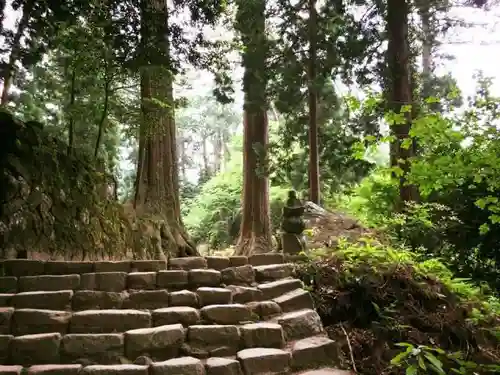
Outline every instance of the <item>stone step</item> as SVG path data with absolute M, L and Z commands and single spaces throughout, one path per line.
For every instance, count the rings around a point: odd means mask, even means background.
M 264 254 L 256 254 L 249 257 L 249 263 L 253 266 L 260 266 L 267 265 L 280 264 L 284 263 L 284 255 L 281 253 L 266 253 Z
M 240 329 L 242 341 L 245 348 L 254 348 L 258 347 L 273 348 L 283 348 L 285 345 L 285 340 L 283 330 L 280 324 L 265 322 L 243 325 Z
M 258 266 L 253 267 L 255 271 L 256 280 L 261 283 L 268 281 L 274 281 L 292 276 L 293 270 L 293 264 L 289 263 L 285 263 L 283 264 L 277 264 Z
M 282 279 L 277 281 L 260 284 L 258 285 L 258 289 L 262 290 L 262 296 L 263 300 L 271 300 L 282 295 L 292 291 L 299 288 L 301 288 L 304 286 L 300 280 L 296 279 L 288 278 L 290 279 Z
M 283 312 L 290 312 L 299 310 L 304 309 L 313 309 L 314 307 L 313 301 L 310 293 L 302 289 L 298 289 L 282 295 L 273 299 L 274 302 L 278 303 L 278 304 Z
M 242 350 L 237 353 L 237 358 L 240 362 L 245 375 L 279 375 L 284 374 L 290 371 L 291 357 L 290 353 L 281 349 L 267 348 L 254 348 L 250 349 L 246 349 Z
M 85 310 L 87 311 L 75 312 L 70 319 L 69 332 L 74 333 L 104 333 L 123 332 L 134 329 L 147 328 L 151 328 L 152 318 L 150 311 L 132 310 Z
M 171 258 L 168 263 L 168 269 L 175 270 L 182 270 L 203 269 L 207 269 L 207 260 L 203 257 L 185 257 L 183 258 Z
M 122 272 L 126 273 L 133 272 L 155 272 L 167 268 L 165 262 L 161 260 L 147 260 L 125 261 L 103 261 L 89 262 L 85 261 L 81 262 L 75 261 L 47 261 L 24 259 L 9 259 L 0 261 L 0 272 L 7 276 L 22 277 L 29 276 L 52 275 L 62 275 L 111 272 Z
M 325 336 L 314 336 L 292 342 L 289 346 L 292 355 L 292 368 L 295 370 L 300 370 L 314 368 L 318 368 L 323 366 L 334 365 L 339 356 L 339 349 L 336 343 L 332 340 Z
M 14 294 L 11 298 L 9 302 L 11 306 L 17 309 L 29 308 L 36 309 L 71 310 L 71 303 L 73 295 L 73 290 L 62 290 L 60 291 L 46 291 L 24 292 Z
M 323 329 L 320 317 L 315 310 L 305 309 L 307 310 L 303 310 L 287 313 L 272 319 L 272 321 L 276 322 L 282 326 L 285 336 L 286 341 L 293 341 L 307 338 L 308 337 L 315 336 L 323 333 Z

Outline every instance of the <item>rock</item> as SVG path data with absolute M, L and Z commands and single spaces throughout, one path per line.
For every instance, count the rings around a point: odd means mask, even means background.
M 251 302 L 246 305 L 251 309 L 252 313 L 256 315 L 263 320 L 266 320 L 276 315 L 281 314 L 281 309 L 279 305 L 275 302 L 271 301 L 263 301 L 259 302 Z
M 5 276 L 12 276 L 16 277 L 27 276 L 36 276 L 44 274 L 45 266 L 45 262 L 43 261 L 23 259 L 7 259 L 2 261 L 2 264 Z
M 141 355 L 146 355 L 157 361 L 178 357 L 180 349 L 185 340 L 186 333 L 181 323 L 150 328 L 133 330 L 125 332 L 125 350 L 126 356 L 130 359 L 134 359 Z
M 253 348 L 244 350 L 237 352 L 237 358 L 241 363 L 244 373 L 248 375 L 279 375 L 288 373 L 290 370 L 290 353 L 279 349 L 265 348 Z
M 265 253 L 263 254 L 255 254 L 249 257 L 249 261 L 250 265 L 254 266 L 258 266 L 276 264 L 281 264 L 284 262 L 284 258 L 283 254 L 279 253 Z
M 134 272 L 156 272 L 167 269 L 167 265 L 165 261 L 161 260 L 135 260 L 137 261 L 132 261 L 131 266 L 131 271 Z
M 18 289 L 18 281 L 17 277 L 9 276 L 0 276 L 0 293 L 17 293 Z
M 258 288 L 262 291 L 264 300 L 270 300 L 292 291 L 304 287 L 301 281 L 297 279 L 283 279 L 277 281 L 261 284 L 258 285 Z
M 127 279 L 127 289 L 144 290 L 153 290 L 156 288 L 156 284 L 157 272 L 133 272 L 128 274 Z
M 0 335 L 0 363 L 6 363 L 8 358 L 9 351 L 9 347 L 11 342 L 14 337 L 15 336 L 9 335 Z
M 80 281 L 80 275 L 76 274 L 70 274 L 68 275 L 52 275 L 32 276 L 28 276 L 20 277 L 18 282 L 19 284 L 19 292 L 45 291 L 74 290 L 79 289 Z
M 207 256 L 205 258 L 207 262 L 207 268 L 212 269 L 220 271 L 230 266 L 230 262 L 229 258 L 225 257 L 213 256 Z
M 145 328 L 149 328 L 151 325 L 151 315 L 148 311 L 130 310 L 87 310 L 74 313 L 70 324 L 70 333 L 100 333 L 123 332 L 134 329 Z
M 7 294 L 3 293 L 1 294 L 0 295 L 0 307 L 10 307 L 11 305 L 11 301 L 13 296 L 15 296 L 15 294 L 11 293 Z
M 237 325 L 195 325 L 189 327 L 187 337 L 189 348 L 193 350 L 193 353 L 200 353 L 204 352 L 204 357 L 207 357 L 216 352 L 218 356 L 231 356 L 237 353 L 240 342 L 240 336 Z
M 297 289 L 288 293 L 275 298 L 274 301 L 279 304 L 283 312 L 288 312 L 295 311 L 303 309 L 314 309 L 313 301 L 310 293 L 302 289 Z
M 77 274 L 92 273 L 94 270 L 94 266 L 93 262 L 89 262 L 83 261 L 80 262 L 76 261 L 46 261 L 45 264 L 45 268 L 43 274 L 52 275 L 60 275 Z
M 232 256 L 230 257 L 229 258 L 229 266 L 232 267 L 236 267 L 243 266 L 248 264 L 248 258 L 245 256 Z
M 254 268 L 250 265 L 242 265 L 244 266 L 233 267 L 227 268 L 221 271 L 222 282 L 227 285 L 237 285 L 248 286 L 253 284 L 255 280 L 255 273 Z
M 225 358 L 212 357 L 207 359 L 205 366 L 206 370 L 206 375 L 242 375 L 242 372 L 239 361 L 233 359 Z
M 46 291 L 24 292 L 18 293 L 14 295 L 11 301 L 12 306 L 17 309 L 27 308 L 38 309 L 43 309 L 66 310 L 70 308 L 73 295 L 73 290 L 61 290 L 59 291 Z
M 232 299 L 234 303 L 239 303 L 243 304 L 254 301 L 260 301 L 262 298 L 262 292 L 256 288 L 239 286 L 233 285 L 225 287 L 232 292 Z
M 192 291 L 186 290 L 180 290 L 182 291 L 173 292 L 169 294 L 169 306 L 181 306 L 194 307 L 198 307 L 199 303 L 198 302 L 198 295 Z
M 167 308 L 157 309 L 152 312 L 154 326 L 168 325 L 175 324 L 181 324 L 184 326 L 188 326 L 196 324 L 200 321 L 200 314 L 198 310 L 194 308 L 190 307 L 169 307 Z
M 3 375 L 21 375 L 22 371 L 23 371 L 23 368 L 24 367 L 15 365 L 9 366 L 0 365 L 0 374 Z
M 148 366 L 144 366 L 128 364 L 121 365 L 93 365 L 84 367 L 79 374 L 86 375 L 148 375 Z
M 219 286 L 221 282 L 221 274 L 219 271 L 206 269 L 194 269 L 189 271 L 188 280 L 189 278 L 189 284 L 193 287 L 201 287 L 199 286 L 214 287 Z
M 337 346 L 335 342 L 327 337 L 321 336 L 313 336 L 295 342 L 292 347 L 292 367 L 296 370 L 311 368 L 316 368 L 324 366 L 337 364 L 340 354 Z
M 72 300 L 72 311 L 90 310 L 121 309 L 125 300 L 129 297 L 127 292 L 123 292 L 119 293 L 115 292 L 109 292 L 89 290 L 75 291 Z
M 169 261 L 169 269 L 174 270 L 182 270 L 203 269 L 207 269 L 207 262 L 205 258 L 201 257 L 184 257 L 182 258 L 171 258 Z
M 247 306 L 240 304 L 230 304 L 226 305 L 212 305 L 201 308 L 201 314 L 202 318 L 213 323 L 225 325 L 238 324 L 252 320 L 251 312 Z
M 121 272 L 105 272 L 101 273 L 86 273 L 81 275 L 80 282 L 80 289 L 85 290 L 98 290 L 110 292 L 121 292 L 126 289 L 127 273 Z
M 106 334 L 69 334 L 64 336 L 62 340 L 61 350 L 63 358 L 69 362 L 74 362 L 75 360 L 83 358 L 92 362 L 104 364 L 111 364 L 119 362 L 124 352 L 124 335 L 121 333 L 108 333 Z
M 267 348 L 282 348 L 285 344 L 284 334 L 282 328 L 279 324 L 261 322 L 263 323 L 248 324 L 241 327 L 241 335 L 245 348 L 254 348 L 258 347 Z
M 14 312 L 14 308 L 10 307 L 0 307 L 0 334 L 9 334 L 11 330 L 11 322 Z
M 108 272 L 123 272 L 127 273 L 131 272 L 131 268 L 132 264 L 130 261 L 96 261 L 98 262 L 94 262 L 94 268 L 93 272 L 97 273 Z
M 157 273 L 157 285 L 159 288 L 174 289 L 180 289 L 184 288 L 188 286 L 188 272 L 183 270 L 164 270 L 166 271 L 161 271 Z
M 258 282 L 273 281 L 286 278 L 292 276 L 293 270 L 293 265 L 288 263 L 283 264 L 279 264 L 262 266 L 258 266 L 254 267 L 256 278 Z
M 123 308 L 126 309 L 137 309 L 139 310 L 146 309 L 150 310 L 167 307 L 169 306 L 169 292 L 165 289 L 159 289 L 157 290 L 145 290 L 129 291 L 129 297 L 124 301 Z
M 51 364 L 60 362 L 59 350 L 62 337 L 60 333 L 46 333 L 42 334 L 38 334 L 19 336 L 13 338 L 10 344 L 10 362 L 21 365 L 26 366 L 37 364 Z
M 281 236 L 281 244 L 284 254 L 291 254 L 295 255 L 305 251 L 307 247 L 306 243 L 306 239 L 303 234 L 285 233 L 281 233 L 280 238 Z
M 200 287 L 202 288 L 198 288 L 196 292 L 201 306 L 213 305 L 218 304 L 228 304 L 232 302 L 232 294 L 231 290 L 223 288 Z
M 67 332 L 69 322 L 72 316 L 72 313 L 67 311 L 43 310 L 31 309 L 16 309 L 12 317 L 12 333 L 17 336 L 42 333 L 53 333 L 57 332 L 63 334 Z M 1 326 L 1 313 L 0 315 L 0 328 Z
M 27 371 L 27 375 L 78 375 L 81 369 L 82 369 L 82 365 L 78 364 L 66 364 L 68 365 L 60 364 L 48 364 L 46 365 L 35 365 L 30 367 Z
M 321 334 L 323 331 L 321 320 L 316 311 L 310 310 L 303 310 L 301 311 L 293 312 L 282 315 L 276 319 L 277 323 L 281 325 L 285 334 L 285 338 L 287 341 L 298 340 Z
M 153 362 L 152 359 L 146 356 L 140 356 L 135 359 L 133 364 L 138 365 L 150 366 Z
M 205 375 L 205 370 L 203 364 L 200 360 L 193 357 L 181 357 L 161 362 L 157 362 L 152 364 L 150 368 L 150 375 Z

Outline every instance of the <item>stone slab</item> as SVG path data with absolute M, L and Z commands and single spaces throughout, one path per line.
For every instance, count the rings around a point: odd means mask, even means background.
M 145 328 L 149 328 L 151 325 L 151 314 L 147 311 L 143 311 L 127 309 L 128 310 L 90 310 L 75 312 L 72 317 L 69 329 L 71 333 L 102 333 L 123 332 L 134 329 Z
M 79 289 L 80 281 L 80 275 L 76 274 L 68 274 L 66 275 L 52 275 L 30 276 L 26 276 L 20 277 L 18 283 L 20 292 L 47 291 L 74 290 Z

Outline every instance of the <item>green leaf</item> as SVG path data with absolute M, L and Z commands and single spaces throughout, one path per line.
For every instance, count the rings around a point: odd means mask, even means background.
M 445 374 L 444 370 L 442 368 L 442 362 L 436 357 L 431 353 L 427 352 L 425 352 L 424 355 L 427 360 L 441 372 L 439 373 Z
M 408 375 L 416 375 L 418 372 L 418 368 L 414 365 L 410 365 L 412 366 L 409 366 L 406 370 L 405 374 Z

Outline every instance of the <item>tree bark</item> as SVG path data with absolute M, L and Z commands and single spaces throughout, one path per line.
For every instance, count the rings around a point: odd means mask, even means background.
M 74 116 L 73 111 L 76 98 L 76 69 L 74 66 L 72 69 L 71 79 L 70 92 L 69 113 L 68 136 L 68 143 L 67 154 L 70 155 L 74 147 Z
M 197 255 L 195 247 L 189 240 L 180 216 L 180 208 L 178 170 L 178 159 L 176 143 L 176 127 L 174 119 L 173 100 L 173 75 L 170 70 L 170 52 L 167 32 L 168 28 L 168 9 L 165 1 L 159 0 L 144 0 L 142 6 L 142 34 L 143 54 L 145 65 L 141 71 L 141 96 L 142 118 L 140 137 L 140 146 L 136 186 L 135 207 L 142 207 L 145 213 L 151 217 L 162 220 L 164 224 L 161 229 L 162 247 L 171 257 Z M 168 108 L 157 102 L 168 104 Z
M 316 68 L 316 45 L 317 21 L 316 0 L 309 0 L 309 48 L 308 81 L 309 129 L 309 199 L 314 203 L 319 205 L 320 201 L 319 159 L 318 150 L 318 132 L 317 111 Z
M 401 113 L 405 106 L 412 106 L 412 100 L 410 58 L 410 54 L 408 38 L 408 15 L 409 11 L 408 0 L 388 0 L 387 5 L 387 14 L 386 23 L 388 38 L 388 48 L 387 52 L 390 84 L 389 91 L 389 107 L 397 114 Z M 407 184 L 407 175 L 410 170 L 411 159 L 415 154 L 415 145 L 413 141 L 409 148 L 401 147 L 404 141 L 410 137 L 409 133 L 411 128 L 411 109 L 404 113 L 406 120 L 403 124 L 391 124 L 392 135 L 396 138 L 391 145 L 391 167 L 400 167 L 403 173 L 399 177 L 399 189 L 400 203 L 411 201 L 418 201 L 418 191 L 416 186 Z M 402 204 L 398 207 L 402 209 Z
M 239 0 L 235 27 L 239 32 L 245 48 L 242 56 L 244 71 L 243 83 L 244 99 L 244 152 L 243 159 L 244 177 L 242 219 L 236 253 L 240 255 L 249 255 L 253 253 L 262 253 L 271 251 L 271 234 L 269 208 L 269 184 L 266 161 L 267 157 L 268 131 L 266 88 L 267 84 L 266 63 L 268 48 L 265 30 L 265 0 L 258 0 L 250 2 Z
M 7 105 L 9 97 L 9 93 L 12 83 L 14 76 L 15 68 L 15 64 L 18 60 L 21 49 L 21 39 L 28 24 L 33 5 L 32 1 L 27 1 L 26 5 L 23 7 L 21 19 L 20 20 L 15 34 L 13 39 L 10 53 L 7 65 L 3 73 L 3 88 L 1 97 L 0 102 L 0 106 L 4 107 Z

